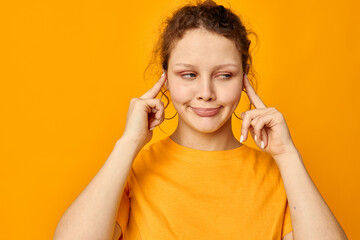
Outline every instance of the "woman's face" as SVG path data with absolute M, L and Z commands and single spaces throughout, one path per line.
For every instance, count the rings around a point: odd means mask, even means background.
M 196 131 L 206 133 L 214 132 L 224 125 L 227 121 L 231 121 L 231 115 L 236 108 L 240 100 L 243 87 L 243 72 L 240 54 L 237 49 L 234 42 L 220 35 L 212 33 L 202 29 L 188 30 L 184 35 L 182 39 L 177 42 L 175 47 L 171 53 L 168 66 L 166 86 L 170 93 L 173 104 L 179 115 L 179 127 L 188 127 Z M 195 108 L 219 108 L 219 111 L 214 115 L 211 113 L 196 112 Z

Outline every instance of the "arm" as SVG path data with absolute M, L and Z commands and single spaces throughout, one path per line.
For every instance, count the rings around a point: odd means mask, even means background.
M 267 107 L 256 93 L 245 74 L 244 79 L 244 85 L 251 103 L 257 108 L 241 113 L 243 119 L 241 133 L 242 131 L 241 141 L 247 139 L 248 130 L 249 130 L 258 147 L 273 157 L 280 171 L 288 200 L 293 230 L 292 234 L 295 240 L 305 240 L 315 239 L 319 240 L 330 239 L 348 239 L 345 233 L 320 194 L 311 179 L 304 165 L 300 154 L 293 143 L 290 132 L 283 115 L 275 107 Z
M 55 231 L 54 240 L 63 239 L 112 239 L 114 232 L 117 212 L 126 182 L 129 171 L 135 158 L 140 150 L 136 143 L 121 137 L 117 142 L 112 152 L 98 173 L 64 213 L 59 222 Z
M 290 153 L 280 157 L 273 157 L 278 165 L 283 181 L 289 204 L 293 230 L 293 235 L 295 240 L 307 240 L 314 239 L 318 240 L 327 239 L 337 239 L 346 240 L 348 239 L 345 233 L 312 181 L 310 176 L 307 171 L 302 160 L 300 153 L 296 148 Z

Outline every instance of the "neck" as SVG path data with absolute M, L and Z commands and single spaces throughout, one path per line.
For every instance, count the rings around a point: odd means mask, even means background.
M 209 151 L 217 151 L 234 149 L 243 145 L 237 140 L 233 134 L 232 130 L 231 121 L 231 117 L 221 128 L 214 132 L 210 133 L 205 133 L 197 131 L 189 127 L 184 124 L 179 124 L 174 132 L 170 137 L 173 141 L 183 146 L 195 149 Z

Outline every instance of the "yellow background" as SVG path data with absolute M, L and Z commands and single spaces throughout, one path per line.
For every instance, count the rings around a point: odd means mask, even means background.
M 158 28 L 162 20 L 184 1 L 40 1 L 30 1 L 3 1 L 0 8 L 1 43 L 0 48 L 0 137 L 0 192 L 0 239 L 51 239 L 57 223 L 65 210 L 87 185 L 103 165 L 124 129 L 130 98 L 141 96 L 158 78 L 144 82 L 143 73 L 148 63 Z M 359 219 L 360 214 L 359 173 L 359 103 L 360 57 L 359 2 L 349 0 L 323 1 L 246 1 L 217 1 L 239 13 L 247 26 L 251 27 L 260 37 L 254 53 L 255 68 L 257 72 L 258 93 L 268 107 L 273 106 L 283 113 L 294 141 L 314 182 L 350 239 L 360 239 Z M 161 127 L 169 134 L 175 129 L 177 118 L 162 123 Z M 235 136 L 240 137 L 241 121 L 233 118 Z M 152 142 L 167 136 L 156 128 Z M 257 147 L 251 137 L 244 144 Z M 169 107 L 166 117 L 174 115 Z M 238 106 L 237 113 L 247 110 Z

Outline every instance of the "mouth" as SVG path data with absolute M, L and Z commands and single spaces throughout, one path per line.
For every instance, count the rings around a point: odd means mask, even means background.
M 221 106 L 217 108 L 200 108 L 190 107 L 198 116 L 205 117 L 209 117 L 214 116 L 219 112 L 222 107 Z

